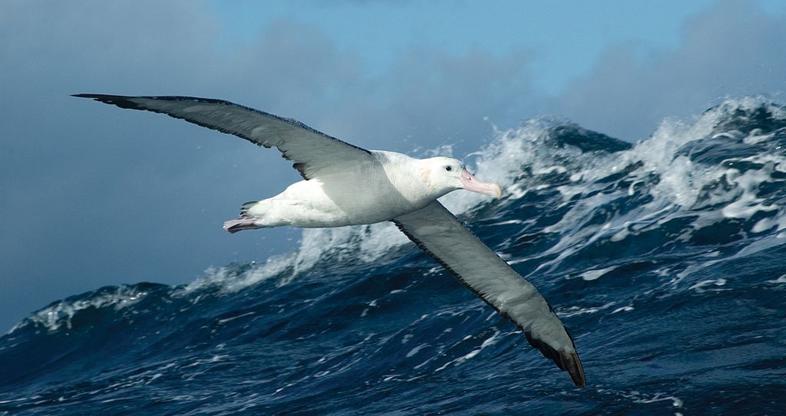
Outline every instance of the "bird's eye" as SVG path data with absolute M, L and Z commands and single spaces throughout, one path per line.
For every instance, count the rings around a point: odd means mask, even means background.
M 452 166 L 446 166 L 445 169 L 447 171 L 452 171 Z

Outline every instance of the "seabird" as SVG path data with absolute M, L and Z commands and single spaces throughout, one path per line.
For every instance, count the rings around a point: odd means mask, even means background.
M 318 131 L 300 122 L 221 100 L 178 96 L 126 96 L 95 94 L 78 94 L 74 97 L 87 98 L 124 108 L 161 113 L 228 134 L 234 135 L 266 148 L 275 147 L 290 161 L 303 178 L 272 198 L 244 203 L 239 217 L 225 222 L 224 228 L 231 233 L 243 230 L 281 226 L 310 227 L 334 227 L 392 221 L 410 240 L 440 263 L 461 282 L 501 314 L 515 323 L 524 333 L 530 344 L 568 373 L 577 387 L 585 386 L 584 371 L 571 336 L 538 290 L 483 243 L 436 199 L 452 191 L 462 189 L 500 197 L 502 192 L 498 185 L 479 181 L 458 160 L 445 157 L 417 159 L 399 153 L 363 149 Z

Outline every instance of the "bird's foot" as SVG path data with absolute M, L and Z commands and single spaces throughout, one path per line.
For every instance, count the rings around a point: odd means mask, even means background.
M 235 219 L 229 220 L 224 222 L 223 229 L 231 233 L 235 233 L 239 231 L 251 229 L 262 228 L 255 224 L 255 220 L 252 218 L 246 218 L 242 217 Z

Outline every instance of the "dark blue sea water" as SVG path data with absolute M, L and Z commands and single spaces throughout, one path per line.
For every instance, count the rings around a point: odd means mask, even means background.
M 568 376 L 530 347 L 523 335 L 388 225 L 305 232 L 299 250 L 261 264 L 241 264 L 212 269 L 187 286 L 144 283 L 104 288 L 57 301 L 31 315 L 0 339 L 0 414 L 81 415 L 253 415 L 286 414 L 364 415 L 479 414 L 629 415 L 786 414 L 786 109 L 759 98 L 729 100 L 686 122 L 665 121 L 652 136 L 633 146 L 564 122 L 535 120 L 513 130 L 497 132 L 497 138 L 468 159 L 480 177 L 504 183 L 506 196 L 498 202 L 456 192 L 445 201 L 478 235 L 540 289 L 572 332 L 586 370 L 587 388 L 575 389 Z

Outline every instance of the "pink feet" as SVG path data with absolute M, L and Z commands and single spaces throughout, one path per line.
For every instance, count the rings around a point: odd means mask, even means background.
M 236 218 L 238 219 L 229 220 L 224 222 L 223 229 L 231 233 L 235 233 L 239 231 L 251 229 L 262 228 L 254 224 L 255 219 L 251 218 Z

